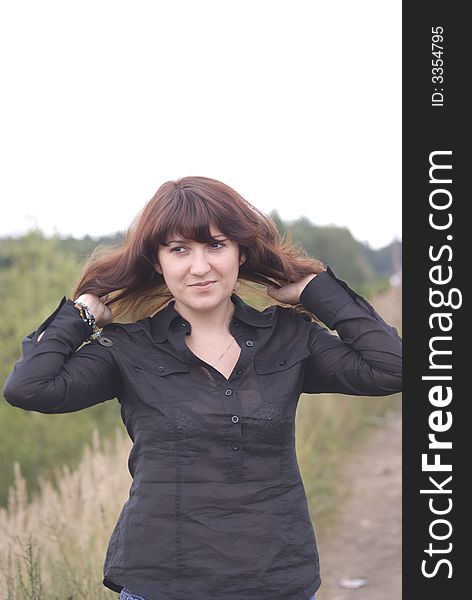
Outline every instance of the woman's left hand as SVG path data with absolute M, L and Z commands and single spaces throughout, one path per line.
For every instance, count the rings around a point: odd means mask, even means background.
M 266 290 L 268 295 L 280 302 L 295 305 L 300 303 L 300 296 L 306 285 L 317 275 L 313 272 L 297 282 L 287 284 L 279 288 L 272 286 L 267 286 Z

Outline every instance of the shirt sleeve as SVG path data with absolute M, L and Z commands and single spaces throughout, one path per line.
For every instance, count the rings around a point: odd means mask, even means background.
M 338 335 L 334 335 L 318 323 L 312 323 L 308 343 L 310 353 L 305 371 L 302 392 L 309 393 L 341 393 L 355 395 L 381 396 L 399 392 L 402 388 L 402 342 L 395 327 L 388 325 L 377 313 L 367 300 L 355 292 L 343 281 L 337 278 L 329 266 L 327 271 L 320 273 L 307 284 L 300 297 L 300 302 L 320 319 L 329 329 L 336 330 Z
M 36 330 L 25 337 L 22 342 L 22 353 L 3 385 L 3 395 L 10 404 L 23 409 L 45 413 L 64 413 L 77 411 L 119 396 L 120 392 L 120 374 L 111 352 L 97 343 L 83 344 L 92 333 L 92 327 L 83 321 L 72 300 L 68 299 L 64 296 L 55 310 Z

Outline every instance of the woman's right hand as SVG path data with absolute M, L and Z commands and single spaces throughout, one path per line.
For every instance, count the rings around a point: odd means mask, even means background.
M 108 298 L 108 294 L 101 297 L 90 293 L 86 293 L 79 296 L 75 301 L 86 305 L 89 311 L 95 318 L 96 325 L 101 328 L 113 321 L 112 311 L 105 303 Z

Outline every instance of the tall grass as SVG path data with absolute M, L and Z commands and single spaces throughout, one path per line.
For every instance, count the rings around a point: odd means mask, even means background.
M 15 464 L 15 484 L 9 491 L 8 508 L 0 508 L 0 600 L 74 600 L 78 599 L 103 600 L 117 596 L 101 585 L 103 563 L 107 542 L 123 504 L 127 499 L 131 478 L 126 467 L 131 441 L 118 429 L 113 438 L 100 442 L 98 432 L 94 433 L 91 445 L 85 447 L 82 460 L 78 468 L 72 471 L 66 466 L 56 470 L 55 483 L 43 479 L 39 481 L 40 492 L 32 500 L 28 501 L 25 481 L 21 475 L 19 465 Z

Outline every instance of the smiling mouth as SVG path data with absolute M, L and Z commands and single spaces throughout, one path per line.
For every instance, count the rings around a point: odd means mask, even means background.
M 208 289 L 216 282 L 214 281 L 207 281 L 209 282 L 194 284 L 193 284 L 189 287 L 193 287 L 203 289 Z

